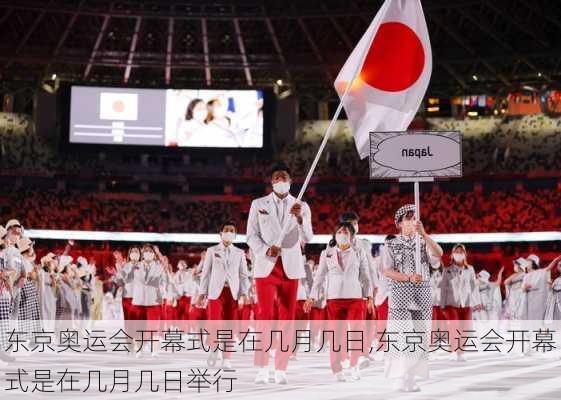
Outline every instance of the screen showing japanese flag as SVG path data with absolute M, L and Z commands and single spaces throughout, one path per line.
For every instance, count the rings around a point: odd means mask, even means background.
M 134 121 L 138 119 L 138 94 L 134 93 L 106 92 L 102 92 L 99 97 L 100 99 L 100 114 L 99 118 L 102 120 L 113 120 Z
M 73 143 L 168 146 L 169 147 L 242 148 L 263 148 L 263 92 L 259 90 L 138 89 L 73 86 L 71 90 L 70 129 L 69 140 Z

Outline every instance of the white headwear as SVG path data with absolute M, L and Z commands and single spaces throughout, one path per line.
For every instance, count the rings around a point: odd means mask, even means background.
M 530 254 L 527 259 L 529 261 L 533 261 L 539 268 L 540 264 L 540 260 L 538 256 L 534 254 Z
M 485 282 L 488 282 L 490 277 L 491 276 L 489 272 L 485 270 L 483 270 L 478 273 L 480 279 Z
M 517 265 L 525 272 L 527 271 L 528 262 L 526 258 L 520 257 L 514 261 L 514 264 Z

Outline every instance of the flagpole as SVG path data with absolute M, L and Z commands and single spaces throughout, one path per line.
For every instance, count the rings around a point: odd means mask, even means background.
M 346 98 L 353 84 L 360 72 L 364 63 L 366 57 L 371 46 L 377 30 L 371 34 L 368 44 L 363 51 L 360 61 L 357 65 L 350 81 L 347 85 L 341 97 L 337 108 L 330 122 L 313 162 L 301 187 L 297 198 L 296 203 L 300 202 L 307 188 L 324 149 L 331 135 L 332 131 L 343 108 L 344 101 Z M 277 241 L 278 247 L 279 247 L 289 225 L 287 220 L 283 225 L 282 229 Z
M 420 236 L 418 232 L 416 232 L 415 237 L 415 268 L 417 274 L 422 275 L 421 260 L 421 251 Z M 420 185 L 418 179 L 414 183 L 415 210 L 415 216 L 417 221 L 421 221 L 420 212 Z

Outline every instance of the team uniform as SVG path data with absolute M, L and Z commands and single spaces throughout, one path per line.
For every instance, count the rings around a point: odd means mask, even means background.
M 428 352 L 417 348 L 412 351 L 402 351 L 408 346 L 404 332 L 422 332 L 422 343 L 426 344 L 430 343 L 430 334 L 432 315 L 432 294 L 429 280 L 425 280 L 417 284 L 410 282 L 401 282 L 388 278 L 389 288 L 389 301 L 388 332 L 399 332 L 393 338 L 396 346 L 391 345 L 385 357 L 385 377 L 396 379 L 411 379 L 416 376 L 426 379 L 429 377 L 428 358 Z M 384 270 L 394 270 L 407 275 L 416 273 L 415 258 L 415 237 L 408 238 L 400 234 L 395 238 L 387 241 L 382 251 L 382 263 Z M 422 276 L 429 276 L 430 264 L 434 265 L 440 262 L 440 258 L 430 252 L 425 241 L 421 237 L 421 258 Z
M 294 321 L 296 314 L 298 280 L 306 277 L 300 244 L 309 242 L 313 237 L 310 208 L 306 203 L 302 203 L 302 225 L 290 214 L 290 210 L 296 202 L 296 198 L 289 194 L 282 200 L 273 192 L 267 196 L 254 200 L 251 205 L 247 225 L 247 241 L 254 255 L 254 264 L 253 268 L 258 302 L 256 320 L 274 320 L 276 310 L 279 320 Z M 280 371 L 286 370 L 290 353 L 278 351 L 275 357 L 275 370 Z M 281 250 L 279 256 L 275 258 L 267 256 L 267 252 L 270 247 L 276 244 L 285 223 L 288 225 L 280 244 Z M 255 365 L 259 367 L 267 367 L 269 359 L 269 352 L 256 351 L 254 361 Z M 283 325 L 283 334 L 292 331 L 292 326 L 288 323 Z
M 335 337 L 340 337 L 343 327 L 339 321 L 348 320 L 362 321 L 364 317 L 365 311 L 364 297 L 371 297 L 373 292 L 368 259 L 363 249 L 357 246 L 352 246 L 345 250 L 335 247 L 330 247 L 321 253 L 319 266 L 310 295 L 314 299 L 319 298 L 321 288 L 324 286 L 326 280 L 328 280 L 327 293 L 327 314 L 331 327 L 335 332 Z M 330 356 L 332 373 L 336 374 L 342 371 L 341 358 L 341 351 L 335 351 L 335 343 L 332 343 Z M 352 351 L 350 365 L 354 368 L 363 351 Z

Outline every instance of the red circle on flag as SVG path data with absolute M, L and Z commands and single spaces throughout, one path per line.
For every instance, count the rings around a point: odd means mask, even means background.
M 367 55 L 361 71 L 360 78 L 369 85 L 380 90 L 394 92 L 405 90 L 415 83 L 422 73 L 425 63 L 425 56 L 422 42 L 414 31 L 405 24 L 398 22 L 388 22 L 381 25 L 378 30 Z
M 119 113 L 124 111 L 125 107 L 125 105 L 123 101 L 121 100 L 117 100 L 113 103 L 112 107 L 115 112 Z

